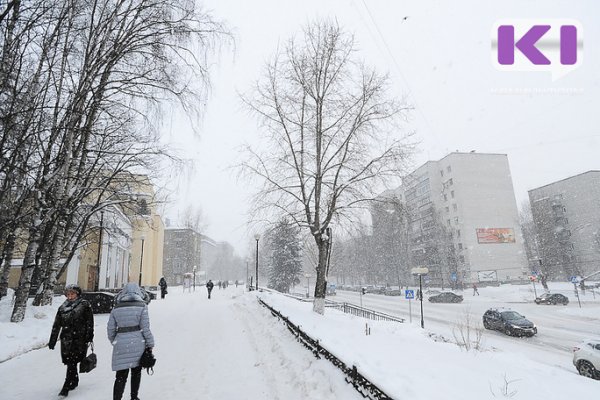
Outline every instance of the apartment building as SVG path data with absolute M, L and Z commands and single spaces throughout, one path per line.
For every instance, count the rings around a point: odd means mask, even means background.
M 536 242 L 538 253 L 541 257 L 541 268 L 543 272 L 547 273 L 550 279 L 568 279 L 572 276 L 586 276 L 600 269 L 600 171 L 589 171 L 533 189 L 528 192 L 532 211 L 533 220 L 536 230 Z
M 182 285 L 184 274 L 189 273 L 193 273 L 195 266 L 198 275 L 202 269 L 202 257 L 201 245 L 202 235 L 190 228 L 180 227 L 166 227 L 165 232 L 163 258 L 163 273 L 169 285 Z
M 434 285 L 445 282 L 458 283 L 490 282 L 522 280 L 527 276 L 526 258 L 518 220 L 518 213 L 508 160 L 505 154 L 464 153 L 454 152 L 437 161 L 428 161 L 409 175 L 400 189 L 395 191 L 409 212 L 410 257 L 412 266 L 427 266 L 430 271 L 429 278 Z

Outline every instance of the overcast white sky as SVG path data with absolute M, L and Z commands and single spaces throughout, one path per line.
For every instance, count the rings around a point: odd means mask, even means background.
M 527 190 L 592 169 L 600 169 L 600 2 L 593 0 L 516 0 L 508 1 L 474 0 L 457 1 L 435 0 L 302 0 L 207 0 L 202 3 L 232 28 L 236 42 L 235 48 L 224 48 L 212 68 L 212 90 L 199 136 L 194 136 L 185 119 L 166 117 L 164 133 L 173 146 L 180 148 L 184 156 L 195 160 L 195 172 L 171 183 L 177 202 L 166 214 L 172 221 L 187 204 L 200 204 L 209 222 L 206 234 L 217 240 L 227 240 L 243 254 L 252 232 L 248 231 L 246 213 L 251 187 L 237 180 L 235 173 L 228 168 L 239 159 L 238 147 L 257 138 L 257 123 L 241 105 L 237 92 L 245 92 L 259 76 L 266 60 L 308 21 L 318 17 L 333 17 L 346 31 L 354 32 L 362 58 L 381 72 L 389 72 L 397 97 L 406 96 L 415 109 L 408 129 L 415 129 L 421 144 L 414 160 L 415 167 L 429 160 L 438 160 L 453 150 L 502 153 L 508 154 L 518 204 L 527 198 Z M 553 83 L 550 72 L 506 72 L 495 69 L 491 61 L 491 29 L 497 20 L 518 18 L 568 18 L 578 20 L 583 28 L 583 65 Z

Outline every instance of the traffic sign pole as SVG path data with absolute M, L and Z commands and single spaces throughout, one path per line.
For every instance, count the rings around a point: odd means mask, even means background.
M 574 284 L 575 293 L 578 301 L 579 307 L 580 308 L 581 308 L 581 304 L 580 299 L 578 292 L 577 284 L 576 283 L 572 283 Z
M 412 318 L 411 299 L 415 298 L 414 297 L 414 290 L 410 290 L 406 289 L 405 292 L 405 298 L 408 299 L 409 303 L 409 320 L 411 324 L 412 322 Z

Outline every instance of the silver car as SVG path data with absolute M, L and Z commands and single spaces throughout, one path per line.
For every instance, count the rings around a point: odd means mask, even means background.
M 573 348 L 574 353 L 573 362 L 580 375 L 591 378 L 600 380 L 600 340 L 587 340 Z

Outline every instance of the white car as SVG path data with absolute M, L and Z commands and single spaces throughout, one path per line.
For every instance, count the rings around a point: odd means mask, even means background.
M 574 354 L 573 363 L 577 369 L 580 375 L 595 379 L 600 379 L 600 340 L 587 340 L 573 348 Z

